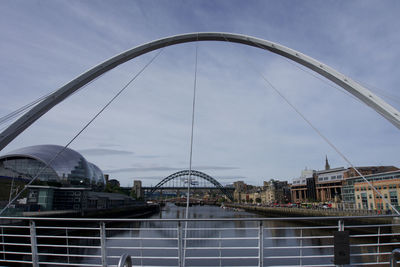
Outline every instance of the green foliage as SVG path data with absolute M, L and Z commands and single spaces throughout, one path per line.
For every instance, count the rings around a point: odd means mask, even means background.
M 218 203 L 222 203 L 226 201 L 225 200 L 223 197 L 221 197 L 218 199 Z
M 129 196 L 129 192 L 126 192 L 128 191 L 122 189 L 121 187 L 116 185 L 114 186 L 109 183 L 107 183 L 105 187 L 104 191 L 110 193 L 115 193 L 124 194 Z

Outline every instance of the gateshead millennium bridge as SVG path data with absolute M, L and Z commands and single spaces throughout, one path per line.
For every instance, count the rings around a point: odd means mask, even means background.
M 22 132 L 43 115 L 76 91 L 96 78 L 119 65 L 137 57 L 163 47 L 184 43 L 202 41 L 217 41 L 238 43 L 270 51 L 294 61 L 312 70 L 330 80 L 350 93 L 372 108 L 395 126 L 400 129 L 400 112 L 387 103 L 370 91 L 355 81 L 325 64 L 295 50 L 273 42 L 241 34 L 214 32 L 204 32 L 200 33 L 190 33 L 168 37 L 147 43 L 128 50 L 109 59 L 101 63 L 77 77 L 47 97 L 28 112 L 7 128 L 0 135 L 0 151 Z
M 7 265 L 11 264 L 83 266 L 122 266 L 132 264 L 143 266 L 196 266 L 208 264 L 214 266 L 284 266 L 323 266 L 396 265 L 396 260 L 400 259 L 400 250 L 394 249 L 399 246 L 400 224 L 397 215 L 312 217 L 300 218 L 240 218 L 243 214 L 225 212 L 230 217 L 210 218 L 202 218 L 203 213 L 184 219 L 178 216 L 184 211 L 175 209 L 174 218 L 164 219 L 111 219 L 24 217 L 0 217 L 1 239 L 0 263 Z M 136 57 L 163 47 L 189 42 L 206 41 L 217 41 L 238 43 L 266 50 L 294 61 L 312 70 L 338 85 L 359 99 L 400 129 L 399 112 L 363 86 L 325 64 L 297 51 L 273 42 L 240 34 L 213 32 L 203 32 L 178 35 L 164 38 L 144 44 L 121 53 L 99 64 L 76 78 L 45 98 L 3 131 L 0 135 L 0 151 L 37 120 L 56 105 L 100 75 Z M 168 181 L 177 179 L 180 174 L 175 174 L 158 183 L 158 188 Z M 220 189 L 216 181 L 202 174 L 197 174 Z M 213 214 L 220 214 L 222 209 L 213 206 Z M 301 224 L 292 224 L 297 221 Z

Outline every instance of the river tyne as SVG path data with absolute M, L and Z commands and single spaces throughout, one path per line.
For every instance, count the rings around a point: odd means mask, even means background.
M 188 249 L 184 252 L 186 259 L 185 266 L 258 266 L 258 250 L 259 221 L 231 220 L 220 221 L 216 220 L 209 221 L 189 221 L 185 234 L 185 223 L 182 223 L 183 235 L 187 237 L 185 245 Z M 264 266 L 311 265 L 333 264 L 333 258 L 320 256 L 319 255 L 333 255 L 333 240 L 327 236 L 332 236 L 332 227 L 328 229 L 315 229 L 315 225 L 295 222 L 296 221 L 264 221 L 263 225 L 264 251 L 263 249 Z M 151 221 L 133 222 L 129 226 L 133 230 L 125 231 L 121 226 L 115 226 L 115 230 L 107 240 L 107 256 L 112 259 L 111 264 L 116 264 L 118 257 L 124 253 L 131 255 L 134 266 L 177 266 L 177 260 L 172 258 L 177 257 L 176 246 L 177 248 L 176 232 L 177 222 L 171 221 Z M 215 206 L 192 206 L 189 210 L 189 218 L 196 219 L 261 218 L 265 216 L 229 209 L 225 209 Z M 147 219 L 185 219 L 185 207 L 178 207 L 171 203 L 167 203 L 160 213 L 155 214 Z M 367 247 L 354 247 L 351 253 L 368 253 L 374 251 Z M 299 256 L 310 255 L 299 260 Z M 357 259 L 362 261 L 367 260 L 365 256 L 361 259 Z M 303 239 L 295 238 L 299 236 L 307 237 Z M 153 249 L 136 249 L 145 247 Z M 362 242 L 366 240 L 359 240 L 355 243 Z M 315 245 L 318 248 L 310 248 Z

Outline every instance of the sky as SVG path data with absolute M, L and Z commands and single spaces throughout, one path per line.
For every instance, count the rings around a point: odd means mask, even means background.
M 243 45 L 224 42 L 194 42 L 167 47 L 157 56 L 155 51 L 130 61 L 108 72 L 50 110 L 0 152 L 4 154 L 21 147 L 44 144 L 66 145 L 101 108 L 156 55 L 155 61 L 69 146 L 125 186 L 131 186 L 134 180 L 141 179 L 144 185 L 154 185 L 172 173 L 189 168 L 192 104 L 195 76 L 196 80 L 196 101 L 193 140 L 193 169 L 206 173 L 225 185 L 240 180 L 257 186 L 270 179 L 293 181 L 305 168 L 319 170 L 324 168 L 326 155 L 332 167 L 349 167 L 348 163 L 324 140 L 263 80 L 263 76 L 291 102 L 354 166 L 393 165 L 399 167 L 400 131 L 373 110 L 331 82 L 287 59 L 267 51 Z M 301 52 L 333 68 L 363 85 L 396 108 L 400 110 L 400 16 L 400 1 L 310 1 L 275 1 L 199 0 L 67 1 L 34 0 L 30 1 L 0 1 L 0 118 L 57 89 L 92 67 L 121 52 L 154 40 L 174 35 L 193 32 L 227 32 L 244 34 L 278 43 Z M 0 124 L 0 130 L 4 129 L 9 124 Z

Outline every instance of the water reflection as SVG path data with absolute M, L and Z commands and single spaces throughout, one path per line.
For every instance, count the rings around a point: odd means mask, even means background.
M 216 257 L 205 261 L 201 259 L 187 259 L 186 266 L 258 266 L 258 247 L 259 221 L 205 221 L 203 222 L 189 222 L 187 231 L 182 234 L 187 237 L 187 244 L 186 257 Z M 274 265 L 279 266 L 310 264 L 332 264 L 333 257 L 321 257 L 321 255 L 333 255 L 333 239 L 328 237 L 337 229 L 307 229 L 306 225 L 300 225 L 295 222 L 263 221 L 264 249 L 264 266 Z M 131 254 L 135 265 L 145 265 L 178 266 L 178 249 L 178 226 L 177 222 L 145 221 L 147 222 L 133 223 L 129 226 L 135 228 L 127 231 L 108 231 L 107 235 L 112 238 L 107 240 L 108 256 L 116 256 L 114 259 L 109 259 L 109 264 L 117 264 L 117 257 L 125 253 Z M 249 218 L 261 216 L 249 213 L 223 209 L 213 206 L 194 206 L 190 208 L 189 218 Z M 167 205 L 160 214 L 153 215 L 151 219 L 174 219 L 185 218 L 186 212 L 185 207 L 178 207 L 172 204 Z M 352 249 L 352 253 L 369 252 L 375 252 L 373 248 L 365 248 L 356 247 Z M 298 255 L 308 255 L 312 257 L 302 259 L 290 258 Z M 241 257 L 241 259 L 218 259 L 218 257 Z M 150 259 L 145 257 L 155 257 L 158 259 Z M 311 249 L 310 246 L 319 246 Z M 139 256 L 144 258 L 139 260 Z M 302 239 L 297 237 L 306 237 Z M 356 242 L 365 242 L 361 240 Z

